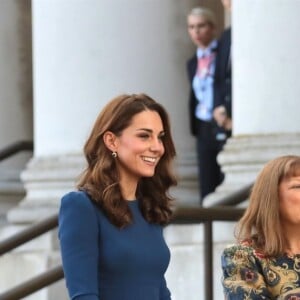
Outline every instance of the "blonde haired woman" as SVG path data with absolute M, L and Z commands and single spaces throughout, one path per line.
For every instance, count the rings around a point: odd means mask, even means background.
M 257 178 L 252 191 L 249 205 L 238 224 L 236 232 L 238 243 L 225 249 L 222 256 L 223 282 L 224 291 L 226 299 L 237 299 L 241 300 L 252 299 L 300 299 L 300 156 L 282 156 L 267 163 Z

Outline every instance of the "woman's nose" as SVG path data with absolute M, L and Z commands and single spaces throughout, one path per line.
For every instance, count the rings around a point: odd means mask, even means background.
M 153 151 L 163 151 L 164 149 L 164 148 L 163 144 L 161 140 L 157 138 L 156 138 L 154 139 L 153 139 L 150 146 L 150 150 Z

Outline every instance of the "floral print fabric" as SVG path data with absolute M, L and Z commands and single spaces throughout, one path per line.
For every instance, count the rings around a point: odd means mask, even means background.
M 252 247 L 250 242 L 244 242 L 244 243 L 227 247 L 223 252 L 222 257 L 222 264 L 223 274 L 222 283 L 226 300 L 253 300 L 260 299 L 293 300 L 300 300 L 300 255 L 291 256 L 285 255 L 275 258 L 270 258 L 266 257 L 260 252 L 256 250 Z

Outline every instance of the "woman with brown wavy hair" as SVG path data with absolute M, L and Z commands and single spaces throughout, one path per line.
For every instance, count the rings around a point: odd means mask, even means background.
M 224 292 L 227 299 L 300 299 L 300 156 L 287 155 L 274 159 L 267 163 L 258 176 L 250 196 L 250 202 L 243 216 L 237 224 L 236 233 L 238 244 L 225 248 L 222 257 L 223 279 Z
M 62 198 L 59 217 L 59 234 L 64 272 L 70 297 L 77 300 L 131 300 L 135 299 L 152 300 L 167 300 L 171 299 L 164 275 L 169 263 L 170 253 L 162 235 L 162 225 L 166 225 L 171 216 L 171 198 L 168 193 L 169 188 L 177 183 L 172 171 L 172 162 L 176 154 L 167 113 L 161 105 L 145 94 L 118 96 L 107 104 L 99 115 L 84 148 L 87 166 L 78 183 L 78 191 L 70 192 Z

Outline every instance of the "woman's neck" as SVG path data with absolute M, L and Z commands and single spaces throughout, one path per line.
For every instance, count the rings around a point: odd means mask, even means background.
M 286 245 L 285 249 L 287 253 L 291 255 L 300 254 L 300 231 L 299 226 L 290 226 L 286 227 L 286 225 L 283 231 L 285 233 L 286 239 Z
M 129 200 L 134 200 L 136 199 L 136 195 L 137 183 L 136 181 L 121 180 L 120 184 L 121 188 L 122 195 L 124 199 Z

